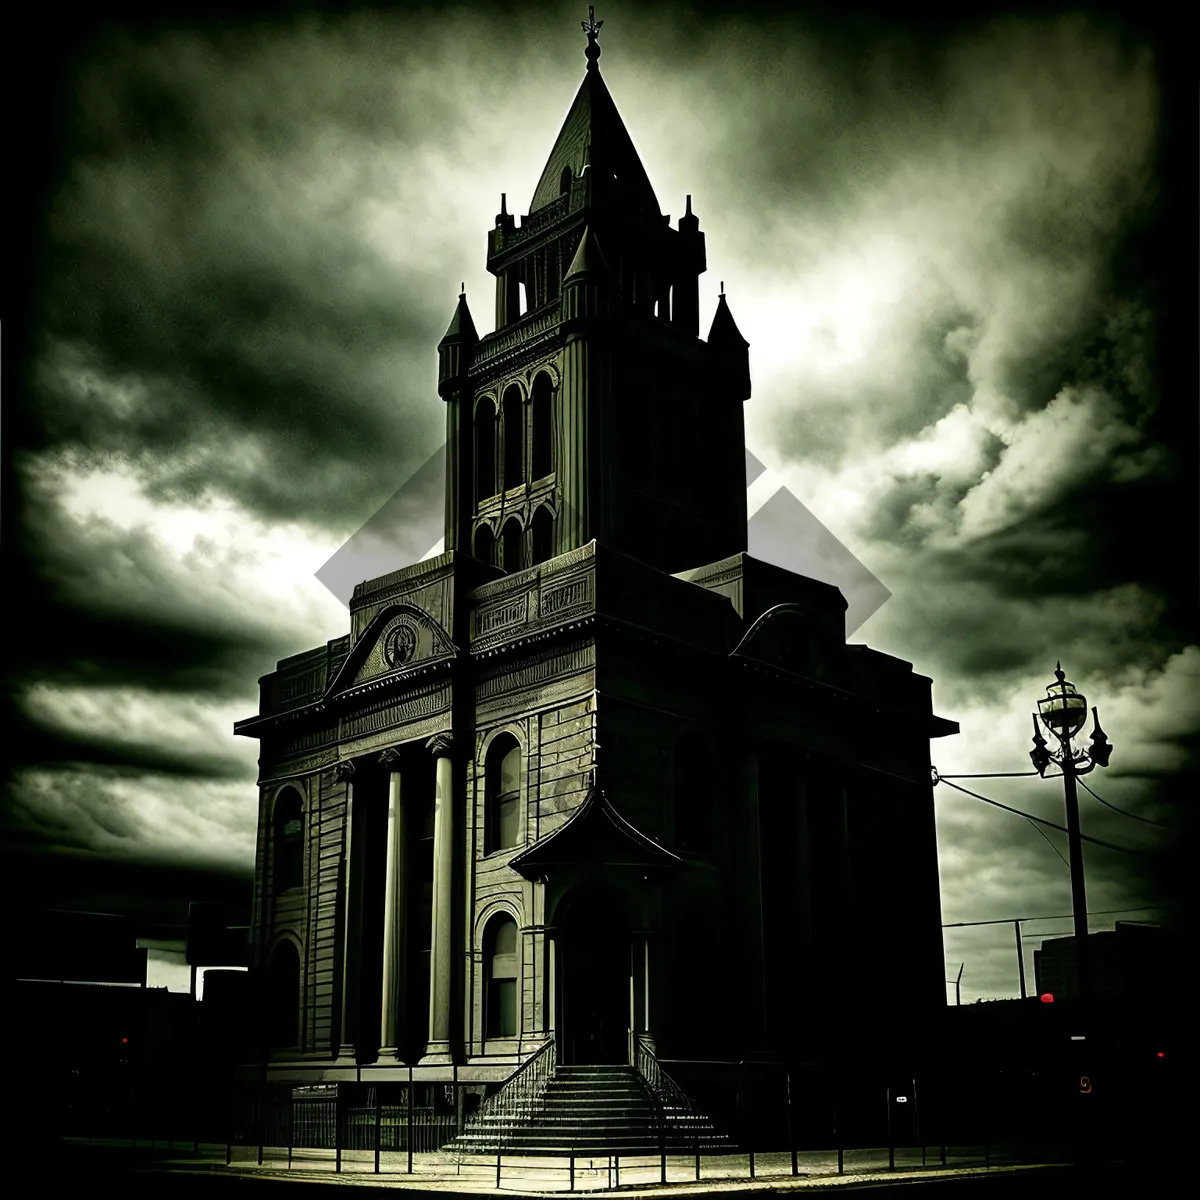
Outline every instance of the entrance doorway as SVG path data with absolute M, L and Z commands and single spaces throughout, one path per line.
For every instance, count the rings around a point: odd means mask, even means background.
M 631 962 L 629 930 L 624 923 L 618 906 L 592 898 L 572 906 L 561 921 L 559 933 L 562 1029 L 561 1061 L 567 1064 L 623 1064 L 629 1061 L 628 1035 L 631 1026 L 630 995 Z

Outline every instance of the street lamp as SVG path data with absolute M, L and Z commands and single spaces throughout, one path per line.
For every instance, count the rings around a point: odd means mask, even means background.
M 1052 763 L 1060 768 L 1065 790 L 1078 992 L 1081 1003 L 1086 1003 L 1090 995 L 1087 913 L 1077 794 L 1075 779 L 1099 766 L 1107 768 L 1112 747 L 1100 725 L 1096 708 L 1092 707 L 1093 729 L 1088 749 L 1078 751 L 1070 741 L 1083 727 L 1087 719 L 1087 701 L 1065 677 L 1060 662 L 1056 665 L 1056 682 L 1047 686 L 1047 697 L 1038 701 L 1039 712 L 1033 715 L 1034 745 L 1030 758 L 1039 775 L 1044 778 Z M 1051 750 L 1040 732 L 1039 719 L 1058 742 L 1059 750 Z

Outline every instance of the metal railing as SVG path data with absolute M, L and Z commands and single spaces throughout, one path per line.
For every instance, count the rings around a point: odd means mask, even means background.
M 556 1052 L 554 1039 L 549 1039 L 509 1077 L 496 1093 L 486 1098 L 465 1124 L 463 1130 L 464 1135 L 479 1130 L 486 1124 L 497 1121 L 496 1136 L 501 1149 L 506 1147 L 505 1133 L 517 1125 L 525 1124 L 544 1108 L 546 1090 L 555 1073 Z
M 692 1147 L 695 1154 L 712 1147 L 721 1140 L 711 1122 L 698 1112 L 689 1097 L 662 1067 L 652 1048 L 642 1034 L 635 1033 L 633 1037 L 634 1067 L 645 1082 L 654 1101 L 660 1128 L 660 1146 L 665 1154 L 668 1137 L 673 1141 L 681 1139 Z

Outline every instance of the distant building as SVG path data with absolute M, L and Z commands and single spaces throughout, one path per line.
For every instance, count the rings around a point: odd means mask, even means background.
M 1098 997 L 1130 997 L 1138 990 L 1161 995 L 1169 965 L 1167 961 L 1167 933 L 1158 927 L 1119 922 L 1113 930 L 1093 933 L 1088 937 L 1089 963 L 1093 994 Z M 1034 971 L 1038 995 L 1051 994 L 1057 999 L 1069 1000 L 1077 998 L 1076 943 L 1074 936 L 1045 940 L 1039 949 L 1034 951 Z

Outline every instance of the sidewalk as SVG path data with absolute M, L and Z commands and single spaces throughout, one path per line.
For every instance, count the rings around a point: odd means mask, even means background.
M 660 1159 L 579 1158 L 572 1177 L 569 1159 L 505 1157 L 500 1164 L 500 1180 L 497 1188 L 496 1161 L 476 1157 L 457 1159 L 443 1153 L 414 1155 L 412 1175 L 407 1172 L 407 1153 L 382 1152 L 377 1175 L 374 1151 L 342 1152 L 341 1172 L 337 1172 L 333 1151 L 295 1151 L 289 1168 L 285 1152 L 265 1149 L 263 1165 L 256 1165 L 257 1150 L 249 1150 L 250 1160 L 224 1165 L 225 1147 L 213 1147 L 202 1162 L 189 1152 L 146 1165 L 149 1170 L 180 1175 L 216 1175 L 248 1179 L 401 1188 L 427 1193 L 475 1195 L 501 1192 L 507 1197 L 542 1197 L 554 1193 L 619 1191 L 623 1196 L 686 1195 L 695 1198 L 738 1191 L 775 1192 L 841 1187 L 866 1188 L 969 1180 L 1019 1175 L 1024 1179 L 1072 1170 L 1067 1165 L 983 1163 L 982 1157 L 948 1156 L 946 1167 L 941 1166 L 936 1154 L 922 1167 L 920 1152 L 897 1152 L 895 1170 L 888 1170 L 887 1152 L 846 1152 L 841 1175 L 837 1174 L 837 1153 L 798 1153 L 798 1176 L 791 1175 L 791 1157 L 787 1154 L 755 1155 L 755 1178 L 750 1179 L 747 1155 L 702 1157 L 700 1180 L 695 1178 L 695 1160 L 671 1157 L 664 1185 Z

